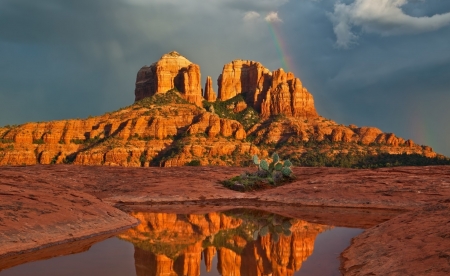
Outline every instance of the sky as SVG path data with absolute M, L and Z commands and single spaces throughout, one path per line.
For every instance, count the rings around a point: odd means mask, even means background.
M 0 125 L 20 124 L 31 121 L 44 121 L 95 116 L 132 104 L 134 100 L 134 86 L 137 70 L 154 62 L 167 52 L 176 51 L 201 67 L 203 83 L 208 75 L 216 80 L 225 64 L 236 59 L 256 60 L 271 70 L 282 68 L 295 74 L 314 96 L 316 108 L 320 115 L 346 125 L 373 126 L 423 145 L 429 145 L 439 153 L 450 156 L 450 28 L 450 0 L 177 0 L 0 0 Z

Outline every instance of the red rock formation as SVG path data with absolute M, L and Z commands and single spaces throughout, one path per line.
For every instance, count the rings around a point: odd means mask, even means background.
M 213 138 L 219 134 L 225 137 L 235 136 L 233 137 L 238 140 L 242 140 L 246 138 L 246 133 L 243 127 L 239 122 L 232 120 L 226 119 L 222 119 L 217 115 L 209 113 L 204 113 L 199 117 L 198 122 L 191 125 L 188 130 L 188 134 L 207 133 L 208 137 Z
M 317 115 L 312 96 L 295 76 L 280 69 L 271 72 L 258 62 L 237 60 L 225 65 L 219 80 L 219 100 L 226 100 L 243 93 L 244 98 L 223 106 L 217 106 L 217 114 L 199 108 L 203 101 L 200 84 L 200 68 L 174 51 L 163 56 L 158 62 L 142 68 L 138 73 L 135 94 L 137 100 L 157 94 L 154 98 L 100 116 L 81 119 L 31 123 L 15 126 L 0 127 L 0 165 L 19 165 L 72 163 L 79 165 L 138 166 L 158 165 L 163 166 L 182 166 L 194 160 L 199 161 L 201 165 L 241 165 L 248 160 L 248 155 L 258 154 L 267 155 L 268 151 L 273 152 L 275 148 L 259 149 L 260 143 L 270 144 L 275 143 L 318 141 L 343 142 L 339 148 L 326 153 L 331 155 L 353 151 L 369 154 L 384 152 L 392 154 L 415 153 L 430 157 L 438 156 L 430 147 L 417 145 L 412 142 L 372 127 L 343 126 Z M 212 102 L 215 96 L 209 76 L 205 88 L 205 97 Z M 288 143 L 285 155 L 302 154 L 310 149 L 304 147 L 290 148 Z M 198 105 L 182 104 L 178 96 Z M 266 121 L 266 117 L 277 114 L 286 114 Z M 163 93 L 175 87 L 181 92 Z M 251 143 L 245 141 L 248 136 L 257 138 Z M 248 108 L 254 108 L 260 116 Z
M 256 106 L 260 105 L 262 100 L 261 93 L 266 90 L 270 85 L 271 75 L 270 71 L 259 62 L 239 60 L 235 60 L 230 63 L 224 65 L 222 74 L 219 76 L 218 83 L 219 90 L 218 97 L 221 100 L 226 100 L 246 91 L 247 95 L 246 100 L 252 103 L 251 106 Z
M 175 88 L 183 95 L 186 100 L 199 106 L 202 106 L 202 97 L 200 79 L 200 67 L 174 51 L 162 56 L 160 60 L 150 66 L 145 66 L 140 69 L 137 75 L 135 93 L 135 102 L 158 93 L 164 93 Z
M 217 98 L 217 96 L 213 89 L 212 84 L 212 80 L 210 76 L 207 76 L 206 83 L 205 82 L 204 98 L 209 102 L 215 102 Z
M 250 61 L 236 60 L 224 66 L 223 71 L 218 80 L 220 100 L 227 100 L 241 93 L 246 93 L 245 97 L 246 103 L 261 113 L 263 117 L 280 114 L 288 116 L 310 118 L 319 117 L 315 109 L 312 95 L 303 87 L 301 81 L 290 72 L 286 73 L 281 68 L 272 73 L 258 62 Z

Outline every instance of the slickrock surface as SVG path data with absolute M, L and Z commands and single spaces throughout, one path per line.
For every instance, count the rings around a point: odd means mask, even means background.
M 48 180 L 45 175 L 38 172 L 34 175 L 6 174 L 2 172 L 0 178 L 0 256 L 8 255 L 33 249 L 42 248 L 62 243 L 86 238 L 91 236 L 115 231 L 131 227 L 138 221 L 119 210 L 104 203 L 96 197 L 78 190 L 58 185 L 63 179 L 55 181 Z
M 0 229 L 1 237 L 0 256 L 13 251 L 32 249 L 49 243 L 62 242 L 133 224 L 135 220 L 111 206 L 115 205 L 122 208 L 126 204 L 160 204 L 176 208 L 177 204 L 207 204 L 229 206 L 247 206 L 255 208 L 280 208 L 279 212 L 291 212 L 282 205 L 300 206 L 339 207 L 335 209 L 350 207 L 397 209 L 408 212 L 393 219 L 371 228 L 355 239 L 353 244 L 344 252 L 342 268 L 344 275 L 392 275 L 391 271 L 411 275 L 446 275 L 450 267 L 449 259 L 450 237 L 450 166 L 388 168 L 373 170 L 358 170 L 335 168 L 295 168 L 294 172 L 298 177 L 297 181 L 274 189 L 249 193 L 240 193 L 223 188 L 218 181 L 254 168 L 222 167 L 132 168 L 112 167 L 91 167 L 64 165 L 42 166 L 0 167 Z M 314 222 L 314 211 L 306 211 L 310 217 Z M 326 211 L 331 217 L 334 211 Z M 381 261 L 389 257 L 389 261 Z
M 433 205 L 427 206 L 415 211 L 403 214 L 368 230 L 353 239 L 352 245 L 343 252 L 341 272 L 345 275 L 413 275 L 450 275 L 450 197 Z

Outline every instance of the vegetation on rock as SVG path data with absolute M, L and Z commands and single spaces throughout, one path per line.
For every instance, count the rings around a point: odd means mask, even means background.
M 259 114 L 251 107 L 246 106 L 244 110 L 236 110 L 236 107 L 240 104 L 245 102 L 244 100 L 245 94 L 238 94 L 238 95 L 230 99 L 223 101 L 217 100 L 214 102 L 210 102 L 204 101 L 203 104 L 204 108 L 217 115 L 222 118 L 225 118 L 235 120 L 239 122 L 244 126 L 245 130 L 248 130 L 261 120 Z
M 176 88 L 170 90 L 165 93 L 156 94 L 150 97 L 147 97 L 137 101 L 132 105 L 146 107 L 150 107 L 153 105 L 162 106 L 172 104 L 189 104 L 189 102 L 182 98 L 178 92 Z
M 292 164 L 289 160 L 281 161 L 278 154 L 274 153 L 272 156 L 272 160 L 270 163 L 264 159 L 260 160 L 258 156 L 254 155 L 252 159 L 253 163 L 258 166 L 258 170 L 253 173 L 246 172 L 240 175 L 227 180 L 222 181 L 222 184 L 229 189 L 240 191 L 250 191 L 268 188 L 271 187 L 279 186 L 292 181 L 295 177 L 291 168 Z

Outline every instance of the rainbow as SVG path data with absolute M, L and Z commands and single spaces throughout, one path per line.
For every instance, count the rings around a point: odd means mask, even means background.
M 439 142 L 435 140 L 433 135 L 429 135 L 433 132 L 429 126 L 433 124 L 429 121 L 429 116 L 425 115 L 428 113 L 424 110 L 423 106 L 419 105 L 415 110 L 410 121 L 411 125 L 410 124 L 410 129 L 412 129 L 416 140 L 414 142 L 418 144 L 431 145 L 439 144 L 437 143 Z
M 280 28 L 280 22 L 267 21 L 269 30 L 273 39 L 275 47 L 280 59 L 282 68 L 287 72 L 291 72 L 295 74 L 296 74 L 294 63 L 293 64 L 292 59 L 288 53 L 289 52 L 286 45 L 285 41 L 282 38 L 282 32 Z

